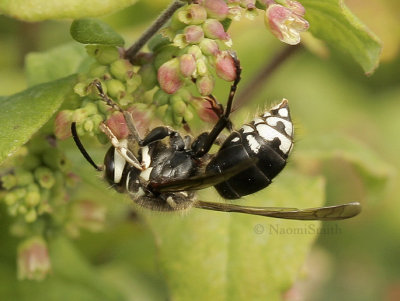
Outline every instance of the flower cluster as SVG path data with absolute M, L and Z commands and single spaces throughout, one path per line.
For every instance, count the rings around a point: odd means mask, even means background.
M 95 83 L 100 82 L 103 91 L 121 108 L 125 110 L 130 110 L 141 111 L 145 114 L 147 108 L 144 104 L 146 100 L 145 92 L 153 88 L 156 83 L 156 73 L 153 67 L 149 64 L 143 65 L 140 69 L 134 66 L 127 60 L 122 58 L 118 48 L 113 46 L 99 45 L 86 45 L 89 56 L 94 57 L 95 61 L 89 68 L 88 72 L 80 74 L 79 81 L 74 88 L 75 93 L 80 96 L 80 102 L 77 107 L 67 110 L 60 111 L 56 117 L 55 124 L 55 134 L 57 138 L 64 139 L 71 136 L 70 129 L 71 122 L 76 122 L 78 135 L 82 136 L 86 134 L 98 137 L 101 142 L 106 141 L 104 136 L 99 129 L 99 124 L 104 121 L 112 123 L 118 118 L 118 112 L 107 104 L 101 97 Z
M 18 154 L 13 158 L 13 167 L 0 177 L 0 181 L 3 192 L 2 200 L 6 204 L 9 214 L 16 217 L 21 216 L 24 223 L 34 223 L 41 215 L 52 212 L 54 207 L 63 202 L 65 195 L 65 186 L 74 184 L 74 177 L 68 170 L 68 164 L 63 152 L 47 143 L 43 143 L 42 139 L 34 139 L 27 145 L 20 149 Z

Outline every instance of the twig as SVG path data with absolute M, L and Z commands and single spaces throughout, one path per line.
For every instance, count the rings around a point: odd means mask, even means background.
M 176 0 L 166 9 L 162 13 L 148 29 L 143 34 L 125 53 L 125 58 L 134 58 L 140 50 L 157 31 L 172 17 L 173 13 L 181 7 L 185 5 L 183 1 Z
M 236 111 L 240 107 L 247 102 L 256 95 L 259 90 L 265 83 L 277 68 L 281 65 L 290 57 L 299 50 L 302 48 L 299 44 L 295 46 L 287 46 L 281 51 L 264 67 L 259 71 L 241 91 L 237 97 L 235 101 L 234 107 L 232 111 Z

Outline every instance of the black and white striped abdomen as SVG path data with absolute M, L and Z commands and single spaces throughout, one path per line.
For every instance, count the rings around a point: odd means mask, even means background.
M 288 157 L 293 145 L 293 138 L 294 132 L 293 125 L 291 121 L 289 109 L 287 100 L 285 98 L 281 103 L 258 117 L 248 124 L 243 125 L 239 132 L 241 136 L 243 143 L 249 145 L 249 151 L 257 155 L 260 151 L 262 144 L 267 144 L 272 150 L 286 158 Z M 231 141 L 234 142 L 235 138 Z
M 272 108 L 249 123 L 242 126 L 240 130 L 231 134 L 226 140 L 216 155 L 207 166 L 207 171 L 220 173 L 235 166 L 238 162 L 252 158 L 257 158 L 256 163 L 228 180 L 215 186 L 220 195 L 228 199 L 233 199 L 257 192 L 269 185 L 274 177 L 283 169 L 286 164 L 286 160 L 293 146 L 293 125 L 290 118 L 290 114 L 287 100 L 284 99 L 280 104 Z

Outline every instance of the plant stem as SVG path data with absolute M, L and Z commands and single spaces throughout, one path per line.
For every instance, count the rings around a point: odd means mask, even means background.
M 285 61 L 295 53 L 302 48 L 300 44 L 295 46 L 287 46 L 282 50 L 276 54 L 274 58 L 270 61 L 252 78 L 248 84 L 244 87 L 236 98 L 234 108 L 233 106 L 232 112 L 237 110 L 240 107 L 246 103 L 256 95 L 260 89 L 264 86 L 266 82 L 277 68 L 282 65 Z
M 125 53 L 125 58 L 134 58 L 140 50 L 157 31 L 170 19 L 176 10 L 185 5 L 185 2 L 175 0 L 169 7 L 164 10 L 161 14 L 155 21 L 143 34 Z

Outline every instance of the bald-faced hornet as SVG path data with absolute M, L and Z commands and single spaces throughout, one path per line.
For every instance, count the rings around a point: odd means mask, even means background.
M 230 203 L 216 203 L 197 200 L 195 191 L 213 186 L 224 199 L 235 199 L 257 192 L 270 184 L 272 179 L 285 167 L 288 156 L 293 146 L 293 136 L 294 132 L 287 99 L 243 126 L 235 132 L 229 119 L 236 88 L 240 79 L 240 70 L 239 61 L 233 56 L 236 63 L 237 77 L 231 87 L 226 109 L 219 113 L 219 120 L 210 132 L 203 133 L 192 141 L 190 136 L 182 136 L 176 131 L 168 127 L 155 127 L 142 140 L 137 131 L 131 114 L 120 109 L 103 91 L 100 82 L 94 82 L 102 99 L 114 108 L 120 110 L 124 115 L 130 134 L 128 139 L 119 141 L 107 125 L 102 123 L 99 128 L 107 135 L 112 145 L 105 156 L 103 168 L 95 164 L 79 140 L 74 122 L 71 126 L 73 137 L 83 156 L 98 170 L 104 170 L 105 179 L 119 192 L 128 194 L 135 203 L 148 209 L 160 211 L 179 211 L 192 207 L 217 211 L 234 212 L 288 219 L 305 220 L 336 220 L 349 218 L 358 214 L 362 207 L 356 202 L 335 206 L 306 209 L 257 207 L 235 205 Z M 220 133 L 226 128 L 232 132 L 224 141 L 216 154 L 209 154 L 212 145 L 217 143 Z M 163 141 L 169 136 L 169 144 Z

